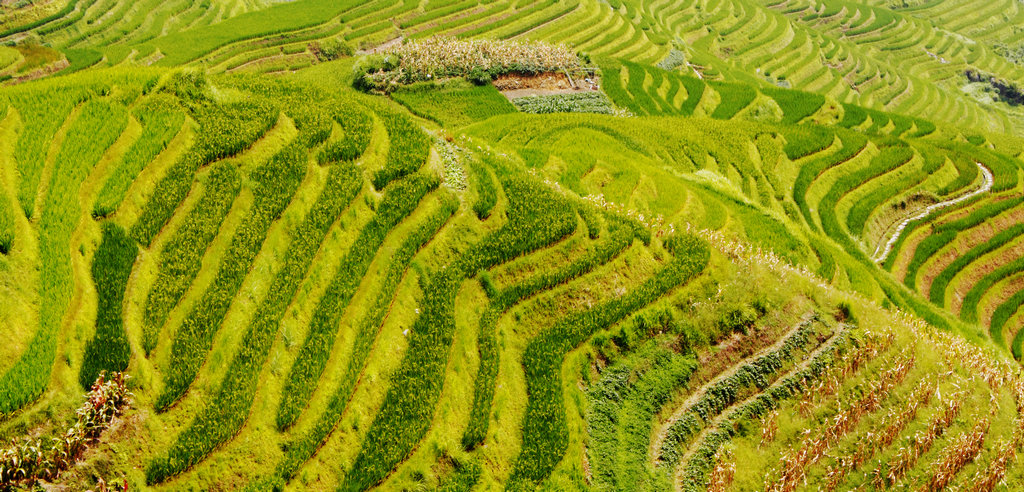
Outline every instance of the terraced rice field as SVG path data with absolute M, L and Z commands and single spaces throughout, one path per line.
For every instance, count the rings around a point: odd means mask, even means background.
M 1015 490 L 1024 486 L 1024 469 L 1015 458 L 1024 445 L 1024 212 L 1020 96 L 1024 51 L 1018 3 L 696 0 L 151 1 L 73 0 L 0 4 L 0 143 L 0 439 L 0 488 L 216 490 Z M 129 401 L 101 395 L 130 391 Z

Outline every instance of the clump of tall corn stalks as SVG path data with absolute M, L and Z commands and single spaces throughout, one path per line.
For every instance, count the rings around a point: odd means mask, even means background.
M 356 84 L 358 88 L 388 92 L 401 84 L 458 77 L 466 77 L 475 83 L 487 83 L 498 75 L 513 73 L 529 75 L 552 72 L 564 72 L 574 75 L 580 74 L 584 66 L 583 60 L 568 47 L 541 42 L 530 42 L 482 39 L 466 40 L 444 37 L 439 37 L 400 44 L 383 52 L 364 58 L 357 67 Z
M 7 490 L 39 480 L 55 480 L 60 472 L 72 466 L 85 450 L 88 444 L 96 440 L 112 421 L 130 405 L 132 396 L 126 385 L 126 376 L 121 373 L 114 373 L 107 377 L 102 373 L 91 388 L 86 401 L 77 411 L 78 420 L 58 438 L 28 440 L 20 443 L 12 443 L 11 447 L 0 450 L 0 490 Z

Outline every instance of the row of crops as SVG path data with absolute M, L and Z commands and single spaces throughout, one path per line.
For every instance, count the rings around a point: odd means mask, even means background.
M 601 114 L 551 114 L 550 106 L 611 107 L 588 96 L 521 104 L 538 115 L 499 110 L 461 115 L 473 124 L 458 139 L 433 136 L 391 101 L 306 82 L 242 76 L 210 77 L 191 71 L 101 77 L 89 73 L 46 82 L 39 90 L 63 98 L 47 109 L 29 85 L 5 91 L 4 132 L 17 128 L 9 159 L 19 170 L 12 184 L 3 176 L 11 265 L 38 267 L 38 322 L 0 377 L 0 412 L 14 421 L 56 409 L 105 370 L 138 374 L 137 403 L 150 421 L 130 430 L 123 466 L 139 484 L 168 487 L 333 487 L 361 491 L 381 485 L 567 487 L 582 480 L 608 488 L 677 486 L 695 490 L 730 482 L 741 490 L 768 476 L 775 490 L 789 490 L 807 477 L 849 484 L 876 483 L 941 486 L 1016 477 L 1004 458 L 1020 439 L 1015 376 L 988 355 L 870 306 L 874 298 L 947 327 L 960 326 L 939 311 L 960 301 L 993 329 L 993 341 L 1014 347 L 1018 289 L 977 265 L 994 259 L 1002 276 L 1018 274 L 1017 169 L 1011 142 L 975 143 L 921 120 L 828 101 L 823 97 L 734 83 L 709 82 L 627 62 L 604 71 L 609 101 L 647 119 Z M 875 267 L 869 255 L 895 222 L 923 206 L 968 193 L 991 175 L 993 194 L 959 202 L 910 225 L 884 265 L 903 285 Z M 467 91 L 486 101 L 494 92 L 466 88 L 437 94 L 408 91 L 404 102 L 430 116 Z M 855 444 L 874 431 L 879 417 L 893 436 L 870 453 Z M 760 288 L 750 275 L 791 275 L 785 290 Z M 225 474 L 224 465 L 241 459 L 264 464 Z M 821 287 L 821 279 L 859 293 L 847 296 Z M 941 432 L 914 434 L 934 416 Z M 901 462 L 899 472 L 880 477 L 875 470 Z M 914 401 L 914 414 L 896 410 L 898 401 Z M 58 123 L 26 120 L 34 110 Z M 807 322 L 793 319 L 809 309 L 820 313 Z M 852 463 L 829 454 L 851 448 Z

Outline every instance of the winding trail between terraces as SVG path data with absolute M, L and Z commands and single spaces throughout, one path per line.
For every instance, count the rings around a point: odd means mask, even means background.
M 994 181 L 992 172 L 986 167 L 976 162 L 977 165 L 983 176 L 983 182 L 981 187 L 973 191 L 952 199 L 937 203 L 926 207 L 917 213 L 907 218 L 900 222 L 892 236 L 886 243 L 879 245 L 873 255 L 873 258 L 876 263 L 884 262 L 905 228 L 910 222 L 924 218 L 931 213 L 936 210 L 954 205 L 970 199 L 982 193 L 988 192 L 992 188 Z

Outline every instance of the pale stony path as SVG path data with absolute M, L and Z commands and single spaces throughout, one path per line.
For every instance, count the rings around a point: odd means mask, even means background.
M 936 210 L 954 205 L 970 199 L 982 193 L 990 191 L 994 182 L 993 176 L 990 170 L 979 163 L 976 163 L 983 176 L 983 182 L 981 187 L 973 191 L 953 199 L 936 203 L 925 208 L 900 222 L 892 236 L 888 241 L 878 246 L 873 256 L 874 262 L 881 262 L 885 260 L 890 253 L 893 247 L 907 225 L 911 222 L 925 217 Z

